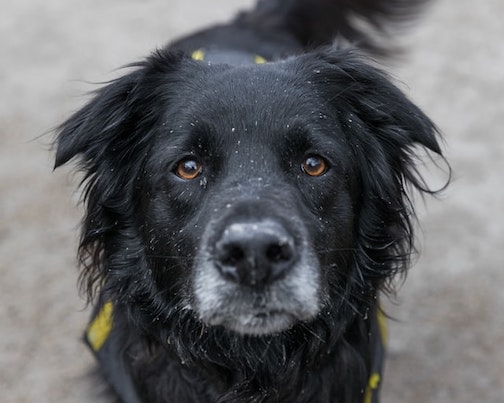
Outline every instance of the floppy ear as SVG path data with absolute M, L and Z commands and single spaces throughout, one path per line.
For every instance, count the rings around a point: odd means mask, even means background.
M 55 169 L 78 155 L 86 165 L 82 168 L 92 168 L 94 164 L 102 162 L 104 157 L 109 157 L 111 151 L 115 156 L 121 151 L 128 152 L 128 146 L 133 146 L 139 141 L 134 135 L 138 133 L 140 127 L 150 125 L 155 118 L 148 107 L 153 107 L 165 98 L 161 87 L 169 82 L 169 75 L 174 72 L 183 58 L 182 54 L 163 51 L 158 51 L 144 61 L 127 66 L 136 70 L 109 83 L 104 87 L 94 92 L 94 96 L 88 104 L 74 114 L 58 128 L 56 142 L 57 149 L 55 163 Z
M 114 253 L 114 248 L 117 243 L 111 238 L 124 236 L 124 243 L 131 243 L 133 227 L 134 191 L 148 151 L 149 140 L 154 134 L 156 125 L 169 102 L 167 95 L 173 79 L 173 74 L 182 60 L 182 56 L 160 51 L 144 61 L 132 66 L 135 70 L 98 90 L 90 101 L 59 127 L 57 135 L 55 167 L 59 167 L 74 158 L 79 158 L 79 168 L 84 174 L 85 191 L 84 196 L 86 212 L 83 222 L 79 254 L 84 270 L 81 284 L 87 289 L 89 297 L 93 295 L 94 288 L 105 276 L 108 269 L 104 267 L 104 250 L 109 255 Z M 130 264 L 133 268 L 132 262 L 123 261 L 124 266 Z M 132 255 L 135 254 L 134 245 L 131 245 Z
M 87 163 L 98 162 L 106 155 L 110 146 L 119 140 L 120 133 L 126 131 L 133 122 L 133 93 L 141 74 L 138 70 L 114 81 L 105 87 L 97 91 L 94 98 L 85 106 L 60 126 L 57 141 L 57 149 L 55 161 L 55 168 L 64 164 L 74 157 L 78 155 Z
M 415 214 L 406 190 L 410 186 L 422 192 L 432 193 L 419 173 L 415 164 L 420 157 L 419 149 L 423 148 L 442 157 L 442 153 L 437 139 L 438 133 L 430 119 L 417 107 L 390 81 L 386 75 L 349 52 L 332 51 L 318 55 L 322 68 L 317 67 L 315 76 L 324 98 L 330 102 L 339 126 L 353 151 L 355 170 L 358 174 L 358 199 L 356 207 L 358 211 L 359 250 L 356 257 L 366 277 L 377 280 L 391 278 L 396 272 L 407 268 L 412 247 L 412 227 L 411 218 Z

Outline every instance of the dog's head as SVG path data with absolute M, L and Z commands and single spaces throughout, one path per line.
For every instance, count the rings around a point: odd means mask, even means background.
M 274 334 L 324 318 L 331 321 L 345 313 L 364 315 L 379 291 L 394 274 L 405 268 L 411 248 L 411 207 L 404 189 L 409 185 L 428 192 L 413 163 L 416 145 L 441 155 L 432 122 L 382 74 L 348 52 L 330 51 L 299 56 L 283 62 L 252 66 L 209 65 L 167 52 L 159 52 L 137 66 L 136 70 L 99 90 L 95 98 L 62 125 L 58 138 L 56 167 L 78 155 L 87 183 L 85 194 L 87 205 L 81 248 L 86 283 L 90 293 L 98 286 L 104 286 L 108 295 L 120 303 L 139 307 L 136 315 L 162 327 L 175 317 L 188 317 L 208 327 L 223 327 L 229 331 L 249 335 Z

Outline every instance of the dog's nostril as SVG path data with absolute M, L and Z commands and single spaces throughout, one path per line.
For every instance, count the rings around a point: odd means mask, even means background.
M 278 262 L 287 261 L 291 260 L 293 253 L 293 249 L 289 243 L 285 242 L 286 243 L 273 244 L 268 247 L 266 253 L 266 257 L 272 262 Z
M 281 278 L 290 270 L 296 259 L 296 254 L 294 246 L 294 240 L 282 225 L 273 221 L 265 221 L 257 223 L 233 223 L 224 230 L 220 238 L 215 245 L 215 258 L 216 266 L 224 277 L 231 281 L 256 287 L 265 285 Z
M 244 260 L 246 256 L 244 251 L 240 246 L 234 245 L 230 245 L 222 259 L 222 263 L 226 265 L 235 265 Z

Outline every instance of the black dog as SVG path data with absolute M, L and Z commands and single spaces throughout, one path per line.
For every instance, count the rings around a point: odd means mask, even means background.
M 133 66 L 135 70 L 99 90 L 94 99 L 61 126 L 57 141 L 56 167 L 78 156 L 85 178 L 86 211 L 80 248 L 84 285 L 97 308 L 85 337 L 122 402 L 377 402 L 384 340 L 377 294 L 389 288 L 392 277 L 407 267 L 412 245 L 412 207 L 405 192 L 407 186 L 431 193 L 414 167 L 416 145 L 441 155 L 433 123 L 381 73 L 350 51 L 327 47 L 335 37 L 378 52 L 381 48 L 358 28 L 364 26 L 381 29 L 386 19 L 399 19 L 417 7 L 421 1 L 392 0 L 263 1 L 227 25 L 213 27 L 175 43 Z

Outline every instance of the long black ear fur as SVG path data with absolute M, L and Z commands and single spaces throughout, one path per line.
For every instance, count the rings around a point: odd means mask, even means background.
M 141 76 L 141 71 L 136 71 L 114 81 L 97 91 L 94 98 L 86 105 L 60 126 L 57 141 L 57 149 L 55 161 L 55 168 L 59 167 L 78 155 L 80 155 L 82 162 L 91 163 L 96 160 L 102 160 L 109 150 L 109 146 L 119 140 L 119 135 L 131 126 L 134 112 L 134 90 Z
M 83 223 L 79 255 L 83 267 L 81 286 L 87 291 L 89 298 L 93 298 L 94 288 L 106 275 L 106 270 L 103 266 L 104 253 L 113 250 L 111 233 L 122 235 L 126 244 L 132 237 L 131 231 L 133 226 L 128 226 L 135 205 L 134 192 L 154 131 L 163 109 L 160 104 L 169 102 L 170 87 L 176 76 L 176 72 L 183 59 L 182 55 L 160 50 L 144 61 L 130 66 L 136 70 L 115 80 L 97 91 L 91 100 L 59 127 L 55 144 L 57 148 L 55 162 L 55 169 L 74 158 L 78 158 L 78 166 L 84 174 L 83 183 L 85 183 L 84 199 L 87 208 Z
M 416 163 L 421 159 L 419 151 L 422 147 L 445 161 L 437 139 L 439 134 L 433 122 L 397 88 L 386 75 L 350 51 L 329 50 L 312 56 L 306 55 L 305 63 L 324 98 L 331 103 L 339 126 L 353 151 L 354 165 L 359 174 L 358 230 L 359 250 L 355 255 L 363 278 L 375 279 L 380 287 L 380 279 L 390 279 L 398 272 L 404 271 L 408 265 L 413 246 L 412 219 L 415 213 L 406 189 L 415 188 L 423 193 L 437 193 L 428 187 L 417 169 Z
M 95 92 L 94 96 L 88 104 L 74 114 L 58 128 L 56 141 L 57 149 L 55 163 L 56 168 L 66 163 L 71 159 L 79 155 L 82 162 L 89 163 L 103 161 L 103 157 L 111 151 L 116 155 L 120 150 L 114 148 L 120 145 L 129 145 L 137 143 L 138 139 L 133 136 L 139 127 L 151 123 L 153 117 L 143 106 L 160 94 L 159 89 L 154 86 L 169 80 L 168 75 L 174 72 L 177 66 L 182 61 L 182 55 L 163 51 L 158 51 L 145 61 L 127 66 L 136 70 L 111 82 Z

